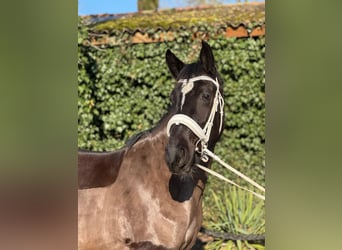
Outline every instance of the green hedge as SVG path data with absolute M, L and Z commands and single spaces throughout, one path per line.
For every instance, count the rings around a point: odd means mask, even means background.
M 124 145 L 125 140 L 134 134 L 152 127 L 166 111 L 170 101 L 169 98 L 174 82 L 165 62 L 165 52 L 169 48 L 182 60 L 189 63 L 197 59 L 201 45 L 200 40 L 192 41 L 190 32 L 179 30 L 178 38 L 171 42 L 142 44 L 128 44 L 124 43 L 120 46 L 101 48 L 94 47 L 88 42 L 87 27 L 80 24 L 79 29 L 78 54 L 79 58 L 78 65 L 79 70 L 78 79 L 78 147 L 98 151 L 105 151 L 117 149 Z M 227 38 L 219 36 L 214 39 L 207 40 L 213 50 L 219 72 L 224 80 L 225 115 L 225 131 L 215 151 L 221 158 L 260 183 L 264 185 L 265 179 L 264 175 L 265 169 L 265 66 L 265 38 Z M 211 187 L 221 185 L 212 180 Z M 214 165 L 216 169 L 221 167 Z M 231 175 L 224 171 L 227 176 Z

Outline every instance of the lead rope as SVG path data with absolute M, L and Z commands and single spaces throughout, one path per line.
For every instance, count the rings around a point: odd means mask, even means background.
M 260 185 L 247 176 L 243 174 L 234 168 L 227 164 L 223 161 L 216 155 L 214 153 L 207 149 L 204 149 L 204 154 L 206 154 L 218 162 L 223 166 L 234 173 L 242 178 L 257 188 L 263 192 L 265 192 L 265 188 Z
M 209 161 L 209 157 L 216 161 L 224 167 L 245 180 L 263 192 L 265 192 L 265 188 L 260 185 L 247 176 L 243 174 L 222 160 L 215 154 L 205 147 L 203 147 L 201 151 L 198 147 L 196 147 L 196 151 L 201 154 L 201 160 L 205 162 Z M 241 186 L 232 181 L 220 174 L 210 169 L 199 164 L 195 164 L 196 166 L 210 174 L 220 179 L 238 187 L 239 188 L 249 192 L 253 194 L 259 198 L 263 200 L 265 200 L 265 196 L 257 193 Z
M 265 198 L 264 196 L 257 193 L 241 186 L 232 181 L 218 173 L 199 164 L 196 164 L 197 167 L 210 174 L 220 179 L 237 187 L 251 193 L 259 198 L 263 200 L 265 200 Z

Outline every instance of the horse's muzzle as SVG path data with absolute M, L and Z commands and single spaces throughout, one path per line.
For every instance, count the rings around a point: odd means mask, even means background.
M 191 170 L 193 159 L 194 154 L 191 150 L 187 144 L 177 143 L 176 143 L 171 140 L 167 145 L 165 151 L 165 159 L 171 173 L 176 174 L 183 175 L 187 175 L 191 174 Z

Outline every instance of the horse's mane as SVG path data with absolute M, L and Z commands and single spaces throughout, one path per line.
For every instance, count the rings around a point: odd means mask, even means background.
M 136 134 L 127 139 L 127 141 L 125 143 L 125 147 L 131 148 L 129 147 L 131 147 L 135 144 L 141 139 L 146 137 L 149 133 L 150 135 L 151 129 L 150 129 L 143 131 L 139 132 Z
M 137 133 L 127 139 L 125 143 L 125 147 L 129 148 L 133 146 L 139 141 L 142 139 L 147 138 L 145 137 L 152 133 L 153 130 L 157 129 L 164 119 L 170 115 L 170 114 L 175 112 L 175 105 L 172 103 L 171 103 L 168 108 L 168 110 L 162 117 L 158 122 L 156 125 L 151 128 Z

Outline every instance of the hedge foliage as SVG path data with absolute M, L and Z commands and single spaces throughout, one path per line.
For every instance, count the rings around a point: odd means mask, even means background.
M 201 46 L 200 39 L 192 41 L 191 32 L 181 30 L 176 34 L 178 38 L 170 42 L 143 44 L 131 44 L 123 43 L 119 46 L 100 48 L 90 45 L 88 38 L 88 28 L 80 23 L 79 28 L 78 51 L 78 95 L 78 146 L 85 149 L 99 151 L 106 151 L 120 148 L 129 137 L 156 124 L 166 111 L 170 102 L 169 98 L 174 82 L 167 68 L 165 60 L 165 52 L 169 48 L 182 60 L 189 63 L 197 60 Z M 222 159 L 262 184 L 266 181 L 264 176 L 265 168 L 265 69 L 265 38 L 229 38 L 218 36 L 207 41 L 212 47 L 218 69 L 224 81 L 225 115 L 225 131 L 215 151 Z M 212 187 L 220 185 L 213 181 Z M 205 27 L 209 32 L 211 27 Z M 222 172 L 229 176 L 229 172 Z

